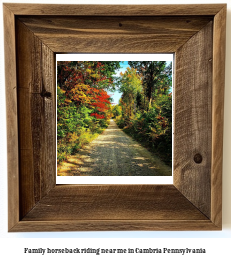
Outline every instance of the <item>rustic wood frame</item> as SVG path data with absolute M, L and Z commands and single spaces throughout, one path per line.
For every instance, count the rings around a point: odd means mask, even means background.
M 223 113 L 225 53 L 226 4 L 192 5 L 151 5 L 147 6 L 127 5 L 120 6 L 94 5 L 4 4 L 4 27 L 6 82 L 8 158 L 8 228 L 11 232 L 34 231 L 141 230 L 221 230 L 222 226 L 221 208 Z M 160 53 L 170 52 L 175 53 L 175 126 L 174 167 L 174 185 L 55 185 L 55 178 L 55 93 L 55 53 L 65 52 L 104 53 L 127 53 L 131 51 L 135 53 Z

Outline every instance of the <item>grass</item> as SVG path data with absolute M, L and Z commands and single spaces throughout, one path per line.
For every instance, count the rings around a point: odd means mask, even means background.
M 66 137 L 57 141 L 57 164 L 59 164 L 66 160 L 67 160 L 70 155 L 75 155 L 79 150 L 99 136 L 107 127 L 109 123 L 108 121 L 106 126 L 100 127 L 95 128 L 93 133 L 90 129 L 80 129 L 73 133 L 71 133 Z

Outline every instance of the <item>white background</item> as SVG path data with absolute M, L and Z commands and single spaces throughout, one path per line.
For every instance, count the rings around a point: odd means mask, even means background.
M 146 260 L 177 260 L 208 260 L 220 258 L 224 260 L 231 260 L 230 246 L 231 242 L 231 171 L 231 122 L 230 118 L 231 104 L 231 72 L 231 1 L 214 0 L 202 1 L 170 1 L 165 0 L 159 1 L 149 1 L 145 0 L 139 1 L 120 0 L 116 1 L 71 1 L 67 0 L 63 1 L 54 1 L 36 0 L 40 3 L 86 4 L 163 4 L 228 3 L 227 21 L 226 78 L 225 101 L 225 115 L 223 173 L 223 231 L 212 231 L 202 232 L 198 231 L 170 232 L 141 231 L 123 232 L 56 232 L 44 233 L 46 232 L 34 233 L 7 233 L 7 176 L 6 128 L 5 105 L 4 61 L 2 10 L 2 0 L 1 0 L 0 12 L 1 16 L 0 23 L 0 165 L 1 169 L 0 176 L 0 254 L 3 260 L 12 260 L 12 258 L 19 260 L 49 260 L 53 259 L 60 260 L 67 257 L 70 260 L 88 260 L 90 259 L 115 260 L 119 259 L 124 260 L 137 260 L 142 258 Z M 162 248 L 166 247 L 171 248 L 206 248 L 207 254 L 182 255 L 176 254 L 136 254 L 131 257 L 126 254 L 115 255 L 111 254 L 97 256 L 92 254 L 77 256 L 79 255 L 70 254 L 63 256 L 65 254 L 47 255 L 41 256 L 41 254 L 23 254 L 23 247 L 34 248 L 60 248 L 64 247 L 71 248 L 129 248 L 150 248 Z M 11 1 L 6 0 L 3 2 L 37 3 L 34 1 Z

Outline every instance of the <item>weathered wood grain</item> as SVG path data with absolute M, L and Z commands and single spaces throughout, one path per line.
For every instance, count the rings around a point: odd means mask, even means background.
M 16 226 L 11 230 L 14 231 L 93 231 L 99 230 L 103 231 L 134 230 L 214 230 L 218 228 L 182 195 L 173 185 L 79 185 L 60 185 L 52 189 L 47 196 L 43 198 L 35 208 Z
M 43 160 L 41 164 L 41 197 L 45 196 L 48 192 L 51 189 L 55 186 L 56 182 L 56 105 L 56 86 L 55 82 L 56 70 L 54 70 L 55 56 L 54 54 L 46 45 L 42 44 L 42 57 L 41 61 L 42 75 L 42 91 L 40 94 L 42 98 L 43 102 L 43 107 L 42 120 L 44 128 L 43 131 L 43 140 L 41 144 L 41 155 L 43 155 Z
M 20 22 L 16 21 L 16 31 L 17 47 L 16 51 L 17 57 L 17 76 L 18 98 L 18 122 L 19 142 L 20 148 L 19 146 L 20 163 L 19 167 L 20 179 L 19 183 L 20 211 L 20 218 L 21 218 L 32 209 L 35 204 L 40 198 L 40 190 L 37 188 L 40 186 L 39 177 L 39 173 L 33 167 L 39 164 L 34 164 L 33 145 L 34 145 L 32 133 L 33 123 L 31 117 L 33 114 L 33 110 L 31 110 L 31 93 L 34 87 L 33 82 L 33 55 L 32 48 L 39 49 L 41 43 L 36 43 L 36 47 L 35 47 L 33 34 Z M 36 195 L 36 201 L 35 198 L 34 192 Z
M 225 45 L 226 33 L 226 14 L 227 10 L 226 5 L 214 18 L 214 27 L 213 50 L 213 91 L 212 124 L 212 155 L 211 178 L 211 184 L 212 188 L 211 199 L 211 219 L 217 226 L 221 228 L 222 224 L 222 174 L 223 136 L 224 114 L 224 99 L 225 77 L 225 51 L 226 43 Z
M 30 231 L 30 227 L 36 226 L 31 230 L 45 231 L 54 231 L 59 230 L 63 231 L 80 230 L 135 230 L 139 229 L 146 230 L 190 230 L 199 229 L 203 230 L 216 229 L 213 223 L 194 206 L 172 185 L 74 185 L 58 185 L 47 194 L 23 219 L 20 225 L 12 229 L 12 231 L 18 231 L 23 230 Z
M 221 179 L 222 143 L 217 139 L 222 139 L 224 70 L 225 15 L 227 5 L 182 5 L 124 6 L 50 5 L 4 4 L 5 52 L 7 107 L 9 210 L 9 231 L 48 231 L 101 230 L 221 230 Z M 80 51 L 85 52 L 135 52 L 139 53 L 168 52 L 176 52 L 176 80 L 175 84 L 176 96 L 175 160 L 174 186 L 143 185 L 95 185 L 55 186 L 55 108 L 55 69 L 54 56 L 56 52 Z M 20 15 L 20 20 L 15 21 L 15 15 Z M 15 50 L 17 50 L 17 70 L 16 65 Z M 176 23 L 172 16 L 178 17 Z M 17 39 L 17 44 L 15 47 L 15 34 Z M 20 201 L 20 218 L 19 215 L 19 199 Z M 78 20 L 78 25 L 72 23 Z M 214 20 L 214 25 L 209 21 Z M 211 47 L 213 42 L 213 53 Z M 174 40 L 170 40 L 173 35 Z
M 211 162 L 212 118 L 211 112 L 212 108 L 212 69 L 213 47 L 212 43 L 213 31 L 213 23 L 211 22 L 201 30 L 176 52 L 175 101 L 174 114 L 175 112 L 174 151 L 174 185 L 201 211 L 210 218 L 211 216 Z
M 42 160 L 40 164 L 41 170 L 41 197 L 45 196 L 48 192 L 51 189 L 55 186 L 56 182 L 56 125 L 54 108 L 53 104 L 54 102 L 55 96 L 56 95 L 52 94 L 53 98 L 49 98 L 45 97 L 43 103 L 44 107 L 43 108 L 43 127 L 44 125 L 43 134 L 43 139 L 41 145 L 41 150 Z
M 124 17 L 99 17 L 86 16 L 82 17 L 76 16 L 67 16 L 69 17 L 61 16 L 20 16 L 19 20 L 23 23 L 36 35 L 51 34 L 52 36 L 59 35 L 68 35 L 94 34 L 98 34 L 98 36 L 110 34 L 126 35 L 130 34 L 132 35 L 141 34 L 163 34 L 171 36 L 192 35 L 196 33 L 210 21 L 213 19 L 213 16 L 195 16 L 187 17 L 189 16 L 169 17 L 165 16 L 157 17 L 132 17 L 128 16 Z
M 54 86 L 54 53 L 46 46 L 20 21 L 16 20 L 17 50 L 18 94 L 19 126 L 20 160 L 20 217 L 22 217 L 31 210 L 34 206 L 49 190 L 55 186 L 56 153 L 55 148 L 56 141 L 55 108 L 53 104 L 55 99 Z
M 137 230 L 146 231 L 190 231 L 203 230 L 203 231 L 220 230 L 209 220 L 151 220 L 133 220 L 129 221 L 123 220 L 82 220 L 78 221 L 74 220 L 63 220 L 61 221 L 22 221 L 15 225 L 9 232 L 34 232 L 49 231 L 53 232 L 58 231 L 139 231 Z
M 209 15 L 213 15 L 217 14 L 224 4 L 209 4 L 173 5 L 74 5 L 46 4 L 25 4 L 5 3 L 4 5 L 11 9 L 15 15 L 54 15 L 69 16 L 73 15 L 84 16 L 166 16 L 175 16 L 188 15 L 186 16 L 199 15 L 204 16 Z
M 179 219 L 184 220 L 207 220 L 207 218 L 196 208 L 172 185 L 167 186 L 165 185 L 125 185 L 117 186 L 119 185 L 71 186 L 62 185 L 56 187 L 47 194 L 23 219 L 25 221 L 31 221 L 35 220 L 39 221 L 58 220 L 145 220 L 175 220 Z
M 102 53 L 108 52 L 113 53 L 137 53 L 145 51 L 146 53 L 161 52 L 174 52 L 209 22 L 212 20 L 212 16 L 200 17 L 188 17 L 185 16 L 181 17 L 96 17 L 20 17 L 19 19 L 45 44 L 51 49 L 56 52 L 61 52 L 65 49 L 66 52 L 79 52 Z
M 32 165 L 33 163 L 33 172 L 31 175 L 35 176 L 34 177 L 34 183 L 30 185 L 34 188 L 34 200 L 36 204 L 41 198 L 42 196 L 41 190 L 42 166 L 41 167 L 42 159 L 41 150 L 43 139 L 43 134 L 44 128 L 42 118 L 43 107 L 43 103 L 41 95 L 39 93 L 37 94 L 30 94 L 30 99 L 31 105 L 34 104 L 29 109 L 31 112 L 31 116 L 26 120 L 30 121 L 31 127 L 31 131 L 29 135 L 32 139 L 33 140 L 32 144 L 32 151 L 33 159 L 31 163 Z M 41 78 L 37 78 L 38 80 Z M 39 86 L 35 87 L 36 88 Z
M 11 229 L 19 220 L 19 189 L 18 185 L 19 181 L 19 164 L 18 143 L 18 139 L 17 100 L 17 93 L 16 70 L 16 64 L 15 41 L 15 33 L 14 14 L 5 6 L 3 6 L 4 26 L 4 37 L 5 59 L 5 76 L 6 98 L 6 106 L 7 132 L 7 158 L 8 180 L 8 217 L 9 215 L 8 224 L 8 229 Z

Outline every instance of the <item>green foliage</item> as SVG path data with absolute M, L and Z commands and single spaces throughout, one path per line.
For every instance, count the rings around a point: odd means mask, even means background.
M 121 73 L 120 88 L 120 92 L 122 92 L 122 98 L 120 104 L 122 108 L 123 114 L 126 114 L 130 116 L 130 117 L 134 115 L 136 111 L 137 103 L 137 99 L 136 101 L 137 94 L 141 92 L 142 87 L 141 80 L 140 76 L 137 73 L 136 69 L 128 67 L 125 73 Z
M 77 109 L 73 106 L 68 106 L 64 116 L 61 121 L 58 121 L 57 128 L 57 164 L 67 159 L 68 156 L 77 153 L 82 147 L 90 142 L 98 136 L 109 124 L 108 120 L 104 119 L 96 119 L 89 114 L 90 110 L 85 107 L 81 107 Z
M 166 66 L 166 62 L 164 61 L 132 61 L 128 63 L 130 64 L 129 65 L 136 69 L 142 80 L 143 89 L 144 93 L 148 100 L 148 105 L 147 110 L 151 105 L 152 101 L 156 96 L 159 92 L 161 92 L 167 94 L 169 88 L 172 84 L 172 64 L 169 64 L 169 66 Z
M 113 105 L 115 106 L 112 106 L 112 118 L 115 118 L 121 115 L 122 114 L 122 110 L 121 106 L 117 105 Z
M 114 76 L 115 72 L 120 66 L 119 62 L 111 62 L 107 61 L 97 62 L 88 61 L 82 62 L 75 62 L 58 62 L 58 73 L 57 77 L 58 81 L 57 96 L 57 161 L 59 163 L 66 159 L 69 155 L 74 154 L 86 144 L 90 142 L 108 126 L 111 116 L 115 119 L 119 127 L 129 134 L 149 147 L 163 159 L 167 164 L 171 165 L 172 155 L 172 96 L 170 89 L 172 82 L 172 64 L 167 65 L 166 62 L 147 61 L 129 62 L 130 67 L 117 78 Z M 119 105 L 110 105 L 110 97 L 105 90 L 113 90 L 117 87 L 122 93 Z
M 107 90 L 114 91 L 116 87 L 117 83 L 117 79 L 114 75 L 116 70 L 120 68 L 120 62 L 118 61 L 101 61 L 105 69 L 104 71 L 104 75 L 107 77 L 108 81 L 108 85 L 105 85 L 105 87 Z
M 82 62 L 72 61 L 74 62 L 58 62 L 57 71 L 58 75 L 57 76 L 58 83 L 57 92 L 57 162 L 59 163 L 66 159 L 70 155 L 75 153 L 83 146 L 91 141 L 107 127 L 109 123 L 108 120 L 111 114 L 110 97 L 104 89 L 109 89 L 114 87 L 112 74 L 119 68 L 119 62 L 92 62 L 88 61 Z
M 139 141 L 143 143 L 147 146 L 154 152 L 160 156 L 169 166 L 172 162 L 172 118 L 171 101 L 172 101 L 171 97 L 165 97 L 164 99 L 160 99 L 157 104 L 156 104 L 148 111 L 140 112 L 142 111 L 137 112 L 135 116 L 131 118 L 126 117 L 126 118 L 119 117 L 116 122 L 121 129 L 122 127 L 124 131 L 132 136 Z M 160 103 L 163 107 L 161 108 L 159 107 Z
M 122 127 L 124 131 L 151 148 L 151 150 L 159 155 L 167 164 L 171 165 L 172 159 L 172 95 L 170 92 L 172 72 L 171 65 L 166 66 L 166 62 L 129 62 L 130 66 L 134 66 L 136 70 L 132 68 L 127 70 L 128 71 L 121 75 L 121 84 L 120 88 L 123 93 L 119 105 L 122 107 L 121 116 L 116 118 L 116 122 L 121 129 Z M 142 85 L 138 87 L 134 88 L 134 84 L 126 78 L 131 72 L 135 72 Z

